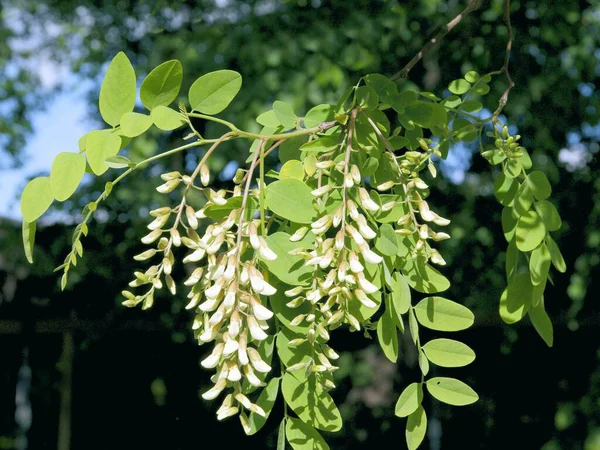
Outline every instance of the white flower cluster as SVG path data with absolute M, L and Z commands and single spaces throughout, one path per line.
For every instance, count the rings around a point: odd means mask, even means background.
M 244 427 L 249 423 L 244 409 L 264 416 L 265 412 L 244 394 L 243 378 L 253 387 L 264 386 L 261 376 L 272 369 L 262 358 L 257 349 L 259 343 L 267 338 L 268 320 L 274 315 L 263 303 L 261 297 L 275 295 L 276 289 L 265 280 L 257 265 L 257 256 L 270 260 L 276 259 L 276 255 L 258 233 L 256 223 L 251 220 L 244 220 L 242 207 L 230 211 L 227 217 L 208 226 L 202 237 L 191 231 L 182 241 L 191 251 L 184 259 L 184 263 L 197 263 L 205 259 L 206 264 L 195 269 L 184 283 L 192 288 L 188 296 L 190 301 L 186 308 L 197 312 L 193 325 L 199 344 L 215 342 L 212 352 L 200 364 L 207 369 L 217 369 L 211 380 L 215 384 L 201 396 L 208 401 L 214 399 L 228 387 L 232 393 L 227 394 L 216 415 L 219 420 L 238 414 Z M 203 216 L 203 211 L 211 205 L 226 205 L 225 193 L 209 191 L 209 201 L 199 213 Z M 248 256 L 247 250 L 253 251 L 253 257 L 242 262 L 241 255 Z

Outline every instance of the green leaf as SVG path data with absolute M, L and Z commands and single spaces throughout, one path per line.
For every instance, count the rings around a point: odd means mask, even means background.
M 534 171 L 527 176 L 526 180 L 533 194 L 538 201 L 546 200 L 551 194 L 551 186 L 546 176 L 543 172 L 538 171 Z
M 535 209 L 536 211 L 542 219 L 548 231 L 556 231 L 560 229 L 562 225 L 562 221 L 560 216 L 555 206 L 547 200 L 543 200 L 535 204 Z
M 506 257 L 506 275 L 508 280 L 512 279 L 517 273 L 519 257 L 519 252 L 516 246 L 515 240 L 513 238 L 510 242 L 507 248 Z
M 471 363 L 475 360 L 475 352 L 467 345 L 459 341 L 443 338 L 428 341 L 423 347 L 423 350 L 428 359 L 433 363 L 442 367 L 460 367 L 465 366 Z
M 494 182 L 494 192 L 496 197 L 500 203 L 504 206 L 508 206 L 512 204 L 518 189 L 518 183 L 512 178 L 506 177 L 502 171 L 496 178 Z
M 273 252 L 277 254 L 276 260 L 263 260 L 269 271 L 281 281 L 292 286 L 308 284 L 312 279 L 313 268 L 309 266 L 305 266 L 305 260 L 298 256 L 289 254 L 290 251 L 297 248 L 309 248 L 316 237 L 310 231 L 301 241 L 295 242 L 290 241 L 290 235 L 283 232 L 277 232 L 270 235 L 266 238 L 267 243 Z
M 426 385 L 428 390 L 432 396 L 438 400 L 451 405 L 458 406 L 463 406 L 471 404 L 477 401 L 479 397 L 475 391 L 462 381 L 453 378 L 441 377 L 436 377 L 427 380 Z
M 281 420 L 278 432 L 277 445 L 277 450 L 285 450 L 286 434 L 285 430 L 286 424 L 286 419 L 285 417 Z
M 467 92 L 471 89 L 471 83 L 463 79 L 458 79 L 453 81 L 449 84 L 448 88 L 450 92 L 457 95 L 461 95 Z
M 529 273 L 522 273 L 510 280 L 507 287 L 503 292 L 500 299 L 499 309 L 500 315 L 503 321 L 509 324 L 515 323 L 521 320 L 527 313 L 532 303 L 533 291 L 533 287 Z
M 259 431 L 263 427 L 267 420 L 275 403 L 279 390 L 280 377 L 271 379 L 267 385 L 262 391 L 256 403 L 260 407 L 265 411 L 265 417 L 255 413 L 251 413 L 249 417 L 249 428 L 246 434 L 248 435 L 252 435 Z
M 326 104 L 322 104 L 314 107 L 309 110 L 306 114 L 303 120 L 305 128 L 311 128 L 316 126 L 324 122 L 333 121 L 335 114 L 335 106 Z
M 533 250 L 529 261 L 529 265 L 532 283 L 534 285 L 538 285 L 546 281 L 551 263 L 551 257 L 550 252 L 546 244 L 542 243 L 540 246 Z
M 132 112 L 127 112 L 122 116 L 121 121 L 121 134 L 127 137 L 136 137 L 144 133 L 152 126 L 153 120 L 150 116 L 143 114 Z
M 402 392 L 397 401 L 395 408 L 395 415 L 399 417 L 406 417 L 415 412 L 421 404 L 423 397 L 423 391 L 422 384 L 414 382 L 408 385 Z
M 529 309 L 528 314 L 533 325 L 536 330 L 540 336 L 549 347 L 553 347 L 553 326 L 551 321 L 544 307 L 543 302 L 540 302 L 538 305 Z
M 22 239 L 26 258 L 29 263 L 33 265 L 33 254 L 35 238 L 36 228 L 36 221 L 28 222 L 24 220 L 22 222 Z
M 421 406 L 408 417 L 405 434 L 408 450 L 416 450 L 423 441 L 426 434 L 427 426 L 427 417 L 424 409 Z
M 524 252 L 530 251 L 536 248 L 543 240 L 546 235 L 546 228 L 543 221 L 535 211 L 531 210 L 520 217 L 517 224 L 516 233 L 516 242 L 518 249 Z
M 548 235 L 546 239 L 546 243 L 550 252 L 552 262 L 554 266 L 558 271 L 562 273 L 566 272 L 566 264 L 564 259 L 555 241 Z
M 513 212 L 513 208 L 507 207 L 502 209 L 501 220 L 504 235 L 507 242 L 511 242 L 515 235 L 518 222 L 518 218 L 514 216 Z
M 390 287 L 392 291 L 392 303 L 398 317 L 399 318 L 408 311 L 411 305 L 411 295 L 410 288 L 405 277 L 400 272 L 394 272 L 392 276 L 392 282 Z
M 329 450 L 329 446 L 315 428 L 305 423 L 301 420 L 294 418 L 286 418 L 286 438 L 294 450 Z
M 388 78 L 380 74 L 375 73 L 364 76 L 364 80 L 366 85 L 374 90 L 379 97 L 389 96 L 397 94 L 398 90 L 396 84 Z
M 265 127 L 269 127 L 276 128 L 282 125 L 277 118 L 273 110 L 269 110 L 259 115 L 256 119 L 257 122 Z
M 383 255 L 389 256 L 393 256 L 397 254 L 398 250 L 397 240 L 396 235 L 392 226 L 388 222 L 379 228 L 375 242 L 375 246 L 378 251 Z
M 83 155 L 69 152 L 62 152 L 57 155 L 53 162 L 50 177 L 50 183 L 53 195 L 55 199 L 62 202 L 70 197 L 76 190 L 85 172 L 86 160 Z
M 277 353 L 281 361 L 285 367 L 290 367 L 297 364 L 305 363 L 309 363 L 311 359 L 310 356 L 312 351 L 309 343 L 305 342 L 296 347 L 289 346 L 290 341 L 297 338 L 306 338 L 306 332 L 303 334 L 298 334 L 291 330 L 284 327 L 277 335 L 276 341 Z
M 369 111 L 373 110 L 377 107 L 379 103 L 379 99 L 377 94 L 375 90 L 368 86 L 360 86 L 355 91 L 357 107 L 358 105 L 362 110 Z
M 106 131 L 93 131 L 86 137 L 86 150 L 88 163 L 93 172 L 97 175 L 101 175 L 110 167 L 105 163 L 106 159 L 117 154 L 121 145 L 121 138 L 115 134 L 112 134 Z
M 474 315 L 468 308 L 453 301 L 440 297 L 428 297 L 420 301 L 414 308 L 419 323 L 431 329 L 441 331 L 459 331 L 469 328 L 474 322 Z
M 151 116 L 152 120 L 156 126 L 160 129 L 165 131 L 169 131 L 178 128 L 184 124 L 185 122 L 180 113 L 172 109 L 165 106 L 159 105 L 154 108 L 151 112 Z
M 469 83 L 474 83 L 479 80 L 479 74 L 475 71 L 470 71 L 466 73 L 464 77 L 466 81 L 471 82 Z
M 530 188 L 528 183 L 524 182 L 519 186 L 515 195 L 514 203 L 513 208 L 516 216 L 519 217 L 523 215 L 530 210 L 532 204 L 534 199 L 533 192 Z
M 279 216 L 292 222 L 306 224 L 311 223 L 315 212 L 313 205 L 313 197 L 311 193 L 311 188 L 300 180 L 292 179 L 286 179 L 273 182 L 266 187 L 266 204 L 269 209 Z
M 427 263 L 423 258 L 405 258 L 402 271 L 411 287 L 419 292 L 426 293 L 436 293 L 446 291 L 450 286 L 450 281 L 438 271 Z
M 118 169 L 129 167 L 134 167 L 137 165 L 127 158 L 128 157 L 118 155 L 107 158 L 105 161 L 107 165 L 111 168 Z
M 288 129 L 295 128 L 298 118 L 294 112 L 292 106 L 286 102 L 278 101 L 273 102 L 273 110 L 277 119 L 284 129 Z
M 158 106 L 167 106 L 173 102 L 178 96 L 183 77 L 183 71 L 182 64 L 177 60 L 171 60 L 163 63 L 152 70 L 146 77 L 142 83 L 140 90 L 140 97 L 143 104 L 148 110 L 152 110 Z
M 54 199 L 52 192 L 50 178 L 48 177 L 38 177 L 31 180 L 25 187 L 22 194 L 20 205 L 22 214 L 25 221 L 30 223 L 36 221 L 50 206 Z
M 321 153 L 330 152 L 336 150 L 340 146 L 340 142 L 339 137 L 335 136 L 325 136 L 313 140 L 304 144 L 299 149 L 304 152 L 317 153 Z
M 190 88 L 188 95 L 190 104 L 192 109 L 204 114 L 212 115 L 217 114 L 224 110 L 231 102 L 240 90 L 242 83 L 242 78 L 240 74 L 234 71 L 228 70 L 220 70 L 203 75 L 194 82 Z
M 386 357 L 392 362 L 396 362 L 398 358 L 398 332 L 390 310 L 386 309 L 377 324 L 377 335 L 379 343 Z
M 296 179 L 302 181 L 305 173 L 303 163 L 297 160 L 290 160 L 282 165 L 279 173 L 280 179 Z
M 461 109 L 467 112 L 473 113 L 476 112 L 480 111 L 483 107 L 482 103 L 480 101 L 476 100 L 470 100 L 463 102 L 460 108 Z
M 107 70 L 101 86 L 99 97 L 99 105 L 100 113 L 105 122 L 114 127 L 118 126 L 124 113 L 133 111 L 135 105 L 136 93 L 136 79 L 135 72 L 128 58 L 123 52 L 119 52 L 112 60 Z
M 283 376 L 282 383 L 282 392 L 286 402 L 299 417 L 301 419 L 318 429 L 331 432 L 338 431 L 342 426 L 342 421 L 340 413 L 333 400 L 320 383 L 316 381 L 316 377 L 313 375 L 304 380 L 300 380 L 294 375 L 288 372 Z

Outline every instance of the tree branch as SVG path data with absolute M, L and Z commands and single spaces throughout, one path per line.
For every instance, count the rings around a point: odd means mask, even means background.
M 420 51 L 399 71 L 390 78 L 394 81 L 400 78 L 406 78 L 409 72 L 423 57 L 430 50 L 437 44 L 455 27 L 469 14 L 481 7 L 483 0 L 470 0 L 465 9 L 445 25 L 433 38 L 429 39 Z
M 499 73 L 505 73 L 507 79 L 508 85 L 500 98 L 498 107 L 492 117 L 493 122 L 498 118 L 507 102 L 510 91 L 515 85 L 509 73 L 509 67 L 510 55 L 512 48 L 513 37 L 514 38 L 510 17 L 510 0 L 505 0 L 504 17 L 508 32 L 508 41 L 506 47 L 504 63 Z

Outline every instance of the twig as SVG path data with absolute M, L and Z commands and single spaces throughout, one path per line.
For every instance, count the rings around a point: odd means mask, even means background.
M 400 78 L 406 78 L 409 72 L 423 57 L 430 50 L 437 44 L 457 25 L 469 14 L 481 7 L 483 0 L 470 0 L 468 4 L 462 12 L 461 12 L 444 26 L 434 37 L 427 41 L 421 50 L 399 71 L 390 78 L 394 81 Z
M 504 63 L 499 73 L 505 73 L 508 85 L 500 98 L 498 107 L 492 117 L 492 121 L 495 122 L 501 113 L 507 102 L 510 91 L 515 85 L 510 75 L 509 70 L 510 53 L 511 53 L 513 38 L 513 32 L 510 17 L 510 0 L 505 0 L 504 17 L 508 32 L 508 41 L 506 47 Z

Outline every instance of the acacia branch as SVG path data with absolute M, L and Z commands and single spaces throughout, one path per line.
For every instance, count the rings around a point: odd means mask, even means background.
M 400 78 L 406 78 L 409 72 L 424 56 L 428 52 L 435 46 L 455 27 L 469 14 L 481 7 L 483 0 L 470 0 L 468 4 L 463 11 L 462 11 L 444 26 L 441 29 L 433 38 L 429 39 L 420 51 L 399 71 L 390 78 L 394 81 Z
M 514 37 L 510 17 L 510 0 L 505 0 L 504 17 L 508 32 L 508 39 L 506 47 L 504 63 L 499 73 L 505 73 L 508 85 L 499 100 L 499 105 L 492 117 L 493 122 L 498 118 L 507 102 L 510 91 L 515 85 L 510 75 L 509 70 L 510 52 L 511 54 L 513 39 Z

